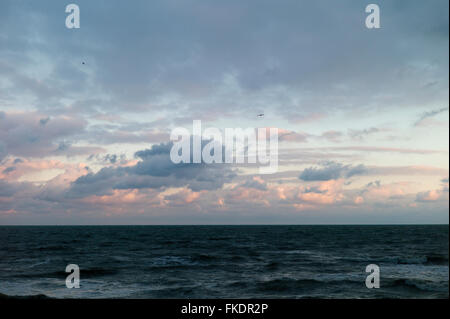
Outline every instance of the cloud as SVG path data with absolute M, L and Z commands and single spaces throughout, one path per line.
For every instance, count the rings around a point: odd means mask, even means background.
M 322 181 L 318 186 L 310 188 L 300 189 L 296 197 L 296 198 L 300 200 L 300 204 L 305 203 L 316 206 L 316 209 L 322 205 L 328 205 L 335 204 L 344 200 L 345 196 L 342 187 L 342 181 L 328 180 L 330 181 Z
M 428 105 L 448 106 L 448 0 L 438 0 L 432 5 L 416 0 L 399 3 L 381 0 L 383 28 L 369 33 L 364 26 L 364 7 L 350 0 L 329 3 L 286 1 L 281 4 L 268 0 L 254 2 L 186 0 L 134 0 L 132 6 L 123 1 L 79 0 L 83 26 L 74 33 L 63 27 L 64 7 L 50 0 L 28 1 L 25 6 L 14 0 L 1 0 L 0 5 L 0 193 L 0 212 L 18 212 L 16 220 L 37 222 L 109 222 L 108 215 L 146 214 L 152 224 L 156 215 L 172 217 L 165 222 L 190 222 L 187 210 L 201 208 L 200 221 L 210 213 L 209 222 L 261 222 L 265 214 L 274 223 L 284 214 L 293 222 L 306 222 L 313 214 L 318 222 L 329 221 L 332 211 L 336 222 L 374 220 L 357 217 L 383 203 L 383 208 L 404 204 L 404 197 L 413 203 L 417 193 L 448 174 L 448 156 L 444 127 L 430 127 L 430 131 L 416 140 L 411 124 L 424 125 L 445 114 L 440 108 L 415 116 L 414 112 Z M 168 138 L 171 127 L 191 123 L 194 118 L 215 126 L 246 126 L 280 127 L 280 172 L 263 178 L 251 174 L 254 167 L 221 165 L 173 165 L 168 157 Z M 385 131 L 385 127 L 394 129 L 397 139 L 373 140 L 373 146 L 357 142 Z M 360 178 L 359 182 L 349 178 L 368 173 L 373 181 L 383 176 L 383 185 Z M 406 174 L 412 186 L 385 184 L 397 179 Z M 392 165 L 403 161 L 411 167 L 374 167 L 369 164 Z M 344 141 L 356 143 L 340 148 L 323 147 Z M 222 219 L 216 219 L 214 207 L 221 207 Z M 142 219 L 124 217 L 122 221 L 129 224 Z M 89 160 L 89 167 L 70 155 Z M 357 203 L 358 213 L 348 213 Z M 260 111 L 266 115 L 262 118 L 255 118 Z M 331 161 L 316 165 L 323 158 Z M 156 144 L 146 151 L 144 145 Z
M 348 178 L 359 175 L 364 175 L 368 173 L 368 170 L 365 165 L 361 164 L 360 164 L 356 166 L 347 166 L 344 171 L 345 171 L 345 177 Z
M 261 178 L 257 176 L 255 176 L 250 179 L 249 179 L 242 184 L 241 183 L 240 187 L 257 189 L 262 191 L 266 191 L 268 189 L 267 187 L 267 183 Z
M 381 185 L 381 181 L 377 180 L 376 181 L 370 182 L 366 185 L 367 188 L 374 187 L 380 187 Z
M 43 118 L 39 120 L 40 124 L 42 125 L 46 125 L 50 119 L 50 117 L 46 117 L 48 118 Z
M 278 129 L 278 134 L 280 143 L 282 141 L 290 142 L 303 143 L 307 142 L 308 136 L 308 134 L 295 132 L 296 131 L 291 131 L 283 129 Z M 269 137 L 269 131 L 270 130 L 266 129 L 266 132 Z
M 340 139 L 343 135 L 343 133 L 338 131 L 330 130 L 332 131 L 327 131 L 323 133 L 322 133 L 321 137 L 327 140 L 335 143 L 339 143 L 340 141 Z
M 0 142 L 0 163 L 1 163 L 3 159 L 7 156 L 7 153 L 5 144 L 1 141 Z
M 16 170 L 16 167 L 12 166 L 8 167 L 2 171 L 3 174 L 7 174 Z
M 439 190 L 430 190 L 432 191 L 421 192 L 417 194 L 416 199 L 417 202 L 432 202 L 437 201 L 441 199 L 443 199 L 443 192 Z
M 311 167 L 306 169 L 300 174 L 299 178 L 304 181 L 323 181 L 336 180 L 342 178 L 349 178 L 353 176 L 366 174 L 368 170 L 365 166 L 361 164 L 356 166 L 349 165 L 345 165 L 331 161 L 321 163 L 321 167 Z
M 51 120 L 45 120 L 43 124 L 41 115 L 35 112 L 4 113 L 0 120 L 0 158 L 7 155 L 29 157 L 45 157 L 53 155 L 76 155 L 103 151 L 102 148 L 89 146 L 84 147 L 78 146 L 72 146 L 71 140 L 76 140 L 76 135 L 83 132 L 87 124 L 84 120 L 76 117 L 60 116 L 55 117 Z
M 380 176 L 398 175 L 415 176 L 440 176 L 448 174 L 448 168 L 442 168 L 430 166 L 369 166 L 368 169 L 370 174 Z
M 24 182 L 11 182 L 4 180 L 0 179 L 0 198 L 5 197 L 11 197 L 17 194 L 21 194 L 25 193 L 34 188 L 32 184 Z M 0 210 L 1 212 L 1 207 Z
M 91 125 L 87 131 L 80 137 L 89 142 L 94 143 L 99 143 L 107 145 L 110 144 L 116 144 L 120 143 L 125 144 L 152 143 L 159 143 L 169 141 L 169 131 L 166 129 L 148 128 L 156 123 L 127 123 L 120 125 Z
M 365 146 L 350 146 L 346 147 L 332 147 L 328 149 L 346 151 L 371 152 L 380 152 L 393 153 L 414 154 L 429 154 L 438 153 L 442 152 L 437 150 L 417 149 L 402 148 L 394 147 L 385 147 Z
M 420 126 L 424 123 L 426 119 L 433 117 L 444 112 L 448 112 L 449 108 L 448 107 L 444 107 L 444 108 L 434 110 L 426 112 L 423 113 L 420 117 L 415 123 L 414 126 Z
M 444 192 L 449 192 L 449 178 L 447 178 L 449 177 L 445 178 L 441 180 L 442 190 Z
M 403 182 L 399 182 L 387 184 L 382 184 L 378 181 L 368 183 L 365 187 L 358 190 L 356 194 L 364 199 L 364 202 L 368 203 L 372 203 L 374 205 L 401 205 L 406 200 L 410 200 L 410 193 L 414 189 L 412 183 Z
M 302 3 L 291 1 L 280 5 L 267 0 L 245 4 L 237 0 L 216 3 L 189 0 L 175 5 L 170 1 L 136 1 L 131 9 L 125 2 L 115 1 L 113 6 L 104 6 L 102 2 L 80 0 L 78 4 L 89 14 L 84 21 L 90 27 L 77 30 L 78 38 L 67 37 L 67 29 L 59 27 L 60 7 L 51 1 L 30 2 L 25 10 L 13 1 L 5 0 L 0 5 L 2 34 L 0 43 L 6 62 L 0 65 L 1 73 L 8 81 L 0 81 L 9 94 L 2 98 L 9 103 L 17 103 L 15 96 L 25 94 L 42 110 L 65 108 L 68 98 L 78 101 L 69 106 L 74 110 L 92 114 L 109 114 L 113 111 L 126 112 L 160 111 L 165 108 L 175 111 L 195 110 L 224 118 L 223 105 L 231 113 L 247 114 L 249 110 L 270 108 L 286 120 L 296 122 L 320 121 L 324 115 L 339 109 L 369 108 L 374 105 L 385 108 L 436 102 L 446 96 L 447 78 L 445 70 L 448 65 L 446 50 L 448 38 L 448 18 L 441 13 L 446 12 L 449 4 L 442 0 L 429 7 L 418 0 L 399 5 L 383 0 L 383 19 L 391 28 L 378 30 L 383 36 L 369 35 L 363 25 L 361 7 L 349 0 L 324 6 L 314 2 Z M 44 72 L 30 72 L 38 64 Z M 121 21 L 130 17 L 125 23 L 110 24 L 109 21 Z M 391 45 L 401 37 L 403 45 Z M 86 66 L 80 66 L 81 59 L 88 61 Z M 34 40 L 39 33 L 39 46 Z M 388 46 L 389 50 L 379 50 Z
M 155 145 L 149 149 L 136 152 L 135 156 L 140 159 L 136 165 L 124 167 L 108 167 L 102 168 L 98 173 L 92 173 L 82 176 L 72 183 L 68 196 L 75 197 L 82 197 L 90 195 L 106 195 L 111 194 L 112 190 L 119 189 L 134 189 L 180 187 L 186 187 L 194 191 L 209 190 L 214 190 L 220 188 L 226 182 L 230 182 L 235 175 L 230 166 L 223 164 L 187 163 L 173 164 L 170 158 L 170 151 L 173 144 L 172 142 Z
M 293 208 L 297 211 L 308 209 L 311 210 L 316 210 L 322 207 L 340 203 L 346 199 L 342 187 L 342 181 L 329 180 L 331 181 L 325 181 L 317 182 L 315 186 L 309 186 L 305 187 L 300 185 L 271 183 L 265 183 L 264 187 L 251 187 L 257 185 L 247 185 L 250 187 L 245 187 L 241 185 L 226 190 L 224 195 L 226 204 L 231 209 L 237 209 L 242 207 L 246 204 L 262 207 L 268 207 L 279 210 L 283 207 L 283 210 Z
M 351 138 L 361 140 L 370 135 L 380 132 L 380 129 L 376 128 L 377 127 L 372 127 L 372 128 L 360 130 L 349 130 L 349 135 Z
M 195 192 L 189 189 L 183 189 L 173 194 L 164 196 L 164 201 L 166 201 L 168 205 L 175 206 L 182 206 L 193 203 L 199 199 L 200 199 L 202 192 Z
M 110 154 L 102 155 L 104 156 L 97 154 L 89 156 L 88 160 L 96 159 L 102 163 L 117 164 L 124 164 L 127 162 L 125 154 L 119 154 L 121 155 L 115 154 Z

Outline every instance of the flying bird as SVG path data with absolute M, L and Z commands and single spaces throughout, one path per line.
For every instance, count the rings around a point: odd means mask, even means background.
M 257 114 L 257 117 L 264 117 L 264 113 L 259 113 L 261 114 Z

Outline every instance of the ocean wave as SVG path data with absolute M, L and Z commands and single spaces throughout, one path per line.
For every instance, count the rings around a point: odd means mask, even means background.
M 341 258 L 342 261 L 359 263 L 362 262 L 372 261 L 375 263 L 385 263 L 389 264 L 410 265 L 448 265 L 448 256 L 444 255 L 432 255 L 428 256 L 422 255 L 424 256 L 388 256 L 380 258 L 366 256 L 350 257 L 351 258 L 345 257 Z
M 194 264 L 191 260 L 183 257 L 175 256 L 159 256 L 161 257 L 156 257 L 151 260 L 150 264 L 151 268 L 166 268 L 175 267 L 190 266 Z
M 118 270 L 114 269 L 109 269 L 97 267 L 90 268 L 84 268 L 86 269 L 80 268 L 80 278 L 91 278 L 105 276 L 114 275 L 118 273 Z M 34 272 L 23 273 L 14 275 L 14 277 L 19 278 L 25 278 L 29 279 L 40 278 L 57 278 L 64 279 L 70 274 L 63 271 L 51 271 L 49 272 L 42 272 L 38 273 Z
M 271 292 L 291 291 L 295 290 L 304 289 L 310 289 L 314 286 L 324 283 L 317 280 L 311 279 L 294 280 L 292 279 L 275 279 L 262 282 L 258 282 L 256 286 L 258 291 Z
M 120 272 L 116 269 L 112 269 L 97 267 L 92 267 L 94 268 L 81 269 L 80 272 L 80 276 L 87 278 L 97 277 L 114 275 Z M 65 275 L 67 275 L 66 272 Z
M 225 285 L 230 288 L 237 288 L 241 289 L 250 287 L 248 282 L 238 281 L 229 282 L 229 283 Z
M 441 255 L 442 256 L 434 255 L 432 256 L 427 256 L 427 264 L 436 265 L 448 265 L 449 263 L 448 254 L 447 256 Z
M 448 282 L 439 282 L 420 279 L 409 279 L 403 278 L 401 279 L 395 279 L 383 284 L 386 287 L 397 288 L 406 288 L 413 289 L 426 292 L 448 292 Z
M 229 240 L 233 238 L 230 237 L 212 237 L 208 238 L 208 240 L 212 241 L 216 241 Z
M 425 256 L 419 256 L 415 257 L 403 257 L 397 258 L 397 264 L 425 264 L 428 260 L 429 259 Z
M 396 263 L 399 264 L 409 264 L 414 265 L 412 264 L 429 265 L 448 265 L 448 256 L 440 255 L 441 256 L 435 255 L 431 256 L 424 256 L 404 257 L 400 257 L 396 258 Z
M 69 247 L 66 245 L 49 245 L 47 246 L 41 246 L 37 247 L 37 250 L 42 251 L 54 251 L 65 250 Z
M 280 268 L 281 264 L 278 262 L 271 262 L 267 264 L 266 263 L 265 268 L 268 270 L 276 270 Z
M 198 261 L 202 262 L 204 261 L 208 262 L 220 259 L 216 256 L 215 256 L 208 254 L 199 254 L 192 256 L 192 258 L 193 261 Z
M 329 280 L 307 279 L 309 278 L 301 279 L 283 278 L 274 279 L 255 283 L 257 291 L 272 292 L 291 291 L 308 290 L 326 285 L 338 284 L 341 285 L 349 285 L 358 284 L 358 282 L 351 280 L 344 279 L 340 280 Z

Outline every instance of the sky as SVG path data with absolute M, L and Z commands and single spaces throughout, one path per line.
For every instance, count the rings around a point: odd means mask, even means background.
M 224 1 L 189 0 L 121 1 L 114 0 L 74 1 L 80 8 L 80 29 L 69 29 L 65 27 L 67 1 L 1 0 L 0 5 L 0 225 L 173 224 L 381 224 L 448 223 L 449 195 L 449 50 L 448 0 L 375 1 L 380 9 L 381 29 L 368 29 L 365 24 L 367 1 L 228 0 Z M 172 128 L 183 127 L 192 130 L 193 120 L 201 120 L 203 127 L 230 128 L 279 128 L 278 172 L 261 175 L 256 167 L 249 164 L 173 164 L 170 159 Z

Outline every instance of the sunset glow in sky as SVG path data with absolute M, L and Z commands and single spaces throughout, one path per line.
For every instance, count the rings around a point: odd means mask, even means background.
M 0 224 L 260 224 L 448 223 L 449 191 L 449 75 L 449 40 L 448 1 L 375 1 L 381 7 L 381 29 L 367 29 L 364 23 L 366 2 L 350 0 L 336 1 L 208 1 L 204 0 L 124 1 L 73 1 L 80 6 L 81 29 L 65 28 L 65 1 L 4 1 L 0 1 Z M 277 127 L 279 131 L 279 172 L 261 176 L 254 166 L 231 164 L 177 166 L 170 161 L 169 134 L 174 127 L 192 128 L 192 120 L 201 120 L 204 127 Z

